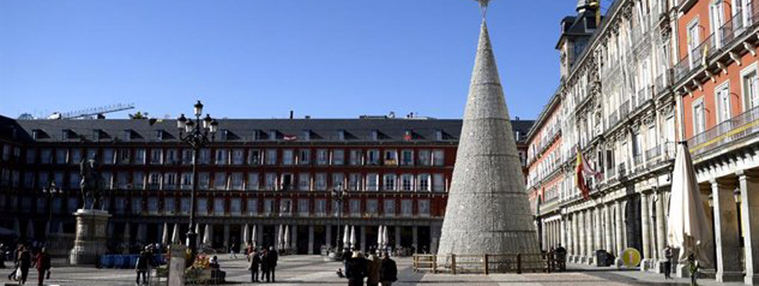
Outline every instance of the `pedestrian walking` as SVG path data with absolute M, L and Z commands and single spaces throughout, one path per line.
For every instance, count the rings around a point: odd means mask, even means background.
M 266 282 L 270 282 L 271 281 L 269 261 L 269 250 L 265 248 L 262 250 L 261 257 L 261 280 L 266 280 Z
M 367 277 L 366 286 L 375 286 L 379 285 L 380 277 L 380 270 L 382 262 L 380 258 L 377 256 L 376 252 L 372 251 L 369 257 L 367 268 Z
M 565 248 L 560 244 L 559 243 L 555 251 L 555 258 L 557 261 L 557 267 L 559 271 L 565 271 L 566 269 L 566 254 L 567 252 Z
M 49 273 L 51 266 L 51 260 L 45 248 L 43 247 L 40 252 L 36 255 L 34 263 L 38 273 L 38 286 L 42 286 L 47 273 L 47 277 L 49 280 Z
M 237 242 L 236 238 L 233 237 L 231 243 L 231 245 L 229 249 L 231 258 L 236 259 L 237 259 L 237 253 L 239 250 L 239 246 Z
M 665 260 L 663 264 L 664 272 L 665 279 L 671 279 L 671 272 L 672 264 L 673 252 L 672 248 L 668 245 L 664 248 L 664 254 Z
M 393 282 L 397 281 L 397 266 L 394 260 L 391 259 L 388 252 L 383 252 L 383 258 L 381 262 L 380 271 L 380 281 L 382 286 L 391 286 Z
M 250 262 L 248 268 L 251 273 L 251 282 L 259 282 L 258 274 L 260 263 L 261 265 L 261 259 L 258 255 L 258 253 L 254 250 L 249 254 L 249 258 Z
M 20 274 L 19 261 L 19 257 L 21 252 L 22 246 L 20 243 L 13 252 L 13 260 L 14 266 L 12 272 L 8 275 L 8 279 L 14 281 L 18 281 L 19 276 Z
M 276 250 L 275 251 L 273 247 L 270 247 L 269 250 L 268 264 L 270 276 L 271 276 L 271 282 L 275 282 L 275 276 L 276 268 L 278 260 L 278 254 Z
M 368 262 L 361 253 L 360 251 L 354 251 L 346 266 L 345 274 L 348 279 L 348 286 L 362 286 L 364 282 L 364 278 L 367 278 Z
M 139 255 L 135 266 L 136 276 L 136 284 L 139 285 L 148 284 L 147 274 L 149 270 L 150 262 L 151 258 L 147 248 L 145 250 L 141 251 Z M 140 281 L 142 276 L 142 284 Z
M 28 276 L 29 268 L 31 267 L 32 263 L 32 259 L 30 251 L 25 247 L 22 247 L 21 253 L 19 255 L 19 267 L 21 274 L 21 276 L 19 280 L 19 284 L 23 286 L 26 282 Z

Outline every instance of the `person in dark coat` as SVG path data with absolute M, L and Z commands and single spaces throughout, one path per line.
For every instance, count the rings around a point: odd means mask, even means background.
M 28 276 L 29 268 L 31 267 L 32 263 L 32 259 L 30 251 L 25 247 L 23 247 L 19 255 L 18 264 L 19 262 L 19 267 L 21 271 L 20 283 L 21 285 L 25 284 L 26 281 Z
M 393 282 L 397 281 L 397 266 L 394 260 L 392 260 L 387 252 L 383 252 L 383 258 L 381 262 L 380 271 L 380 281 L 382 286 L 390 286 Z
M 19 273 L 17 273 L 18 267 L 18 260 L 20 256 L 20 254 L 22 250 L 22 246 L 20 243 L 13 251 L 12 255 L 13 259 L 14 266 L 12 272 L 8 275 L 8 279 L 11 280 L 18 280 L 18 277 Z
M 142 284 L 148 284 L 147 274 L 149 270 L 150 261 L 152 258 L 150 254 L 147 250 L 141 251 L 139 255 L 135 266 L 136 276 L 136 284 L 141 285 L 140 280 L 141 275 L 142 277 Z
M 259 267 L 261 263 L 261 258 L 255 250 L 251 250 L 253 251 L 249 253 L 249 259 L 250 261 L 248 269 L 251 271 L 251 282 L 259 282 L 258 276 L 259 268 Z
M 270 247 L 269 250 L 268 265 L 271 278 L 271 282 L 275 282 L 275 272 L 278 260 L 278 254 L 276 250 L 275 251 L 273 247 Z
M 271 279 L 269 269 L 270 269 L 269 262 L 269 251 L 265 248 L 264 248 L 260 256 L 261 270 L 261 280 L 266 280 L 266 282 L 270 282 Z
M 38 286 L 42 286 L 45 278 L 45 274 L 48 273 L 48 280 L 49 278 L 49 271 L 51 267 L 51 261 L 50 257 L 46 251 L 46 248 L 42 248 L 40 252 L 36 255 L 35 260 L 35 265 L 38 272 Z
M 345 276 L 349 279 L 348 286 L 361 286 L 364 284 L 364 280 L 367 276 L 367 272 L 368 262 L 360 252 L 361 251 L 354 251 L 353 254 L 346 264 Z

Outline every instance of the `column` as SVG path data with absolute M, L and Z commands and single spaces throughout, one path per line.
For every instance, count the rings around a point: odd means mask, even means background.
M 239 240 L 238 238 L 238 243 L 239 249 L 241 253 L 244 253 L 245 250 L 247 245 L 247 241 L 245 239 L 246 234 L 245 233 L 245 229 L 246 224 L 242 224 L 244 225 L 240 225 L 240 231 L 241 229 Z
M 595 255 L 595 250 L 601 249 L 603 248 L 602 239 L 602 230 L 603 232 L 602 225 L 601 214 L 602 210 L 600 206 L 597 206 L 593 208 L 594 218 L 594 224 L 593 222 L 594 229 L 594 246 L 593 251 Z
M 264 225 L 257 225 L 256 230 L 256 244 L 257 246 L 262 248 L 268 246 L 263 245 L 263 229 Z
M 566 221 L 567 217 L 563 215 L 560 219 L 559 224 L 560 239 L 560 243 L 563 247 L 567 248 L 568 246 L 568 240 L 566 228 Z
M 325 225 L 326 229 L 326 231 L 325 238 L 327 247 L 329 248 L 333 247 L 332 236 L 332 225 Z M 336 242 L 334 245 L 334 246 L 338 246 Z M 338 227 L 339 229 L 339 226 Z
M 609 204 L 605 204 L 604 207 L 605 225 L 604 223 L 605 231 L 604 230 L 605 238 L 605 246 L 606 250 L 616 256 L 613 245 L 613 227 L 612 229 L 613 223 L 612 206 Z
M 737 218 L 737 209 L 733 194 L 735 188 L 735 184 L 725 180 L 710 180 L 712 194 L 714 227 L 714 233 L 716 253 L 716 267 L 717 265 L 716 278 L 717 282 L 739 281 L 743 278 L 741 266 L 738 223 Z
M 291 248 L 294 252 L 295 253 L 299 253 L 297 252 L 298 244 L 298 240 L 297 242 L 298 236 L 298 225 L 292 225 L 290 234 L 291 236 L 291 240 L 290 250 Z
M 547 231 L 546 222 L 541 217 L 540 222 L 540 232 L 541 246 L 542 244 L 544 250 L 547 250 L 548 248 L 547 237 Z
M 572 236 L 573 250 L 572 250 L 574 258 L 573 261 L 577 262 L 581 254 L 580 249 L 580 241 L 579 237 L 580 233 L 579 230 L 580 220 L 578 212 L 574 212 L 572 215 Z
M 308 249 L 306 250 L 306 254 L 319 254 L 321 253 L 316 253 L 316 251 L 314 251 L 314 227 L 313 225 L 309 225 L 308 228 Z
M 230 247 L 229 243 L 230 235 L 230 225 L 226 224 L 224 224 L 223 231 L 223 236 L 224 240 L 223 244 L 224 248 L 228 251 L 228 249 L 226 248 Z
M 400 226 L 396 226 L 394 227 L 395 231 L 394 235 L 395 239 L 395 248 L 397 249 L 401 248 L 401 228 Z
M 614 202 L 615 212 L 615 226 L 616 224 L 615 237 L 616 247 L 617 251 L 616 255 L 615 264 L 620 267 L 622 261 L 620 257 L 621 252 L 624 250 L 623 232 L 624 222 L 622 218 L 622 205 L 619 200 Z
M 663 190 L 659 189 L 656 195 L 657 196 L 656 209 L 656 219 L 657 235 L 656 239 L 658 248 L 657 246 L 656 252 L 660 262 L 664 261 L 665 259 L 663 252 L 666 244 L 666 222 L 665 207 L 664 203 L 665 193 Z M 661 264 L 662 263 L 657 263 L 657 269 Z M 657 272 L 663 272 L 662 270 Z
M 591 265 L 594 261 L 595 256 L 594 255 L 594 251 L 595 247 L 594 242 L 594 233 L 595 231 L 593 219 L 593 207 L 589 207 L 591 208 L 586 209 L 586 230 L 585 232 L 587 241 L 586 254 L 587 258 L 588 256 L 587 263 Z
M 648 194 L 644 192 L 640 194 L 641 198 L 640 202 L 641 214 L 640 218 L 641 222 L 642 249 L 641 253 L 642 259 L 640 270 L 645 271 L 648 267 L 648 263 L 650 262 L 651 256 L 649 237 L 650 233 L 649 213 Z
M 738 175 L 741 197 L 741 215 L 744 237 L 745 265 L 745 271 L 744 284 L 751 284 L 759 283 L 759 195 L 750 192 L 750 190 L 756 191 L 759 190 L 759 181 L 754 174 L 750 176 L 743 171 L 739 171 L 735 173 Z
M 584 210 L 580 210 L 578 213 L 579 215 L 579 219 L 578 223 L 579 227 L 579 247 L 580 253 L 579 251 L 580 258 L 577 262 L 582 263 L 586 261 L 586 255 L 587 257 L 586 248 L 586 237 L 585 232 L 586 228 L 585 215 Z
M 421 252 L 420 251 L 420 247 L 418 244 L 418 228 L 417 226 L 413 226 L 412 229 L 412 242 L 416 252 L 417 253 Z

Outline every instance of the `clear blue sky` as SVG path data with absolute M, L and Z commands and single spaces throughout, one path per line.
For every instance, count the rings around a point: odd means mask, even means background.
M 362 114 L 387 114 L 390 110 L 401 116 L 411 112 L 439 118 L 460 118 L 463 112 L 478 34 L 480 11 L 473 0 L 302 0 L 194 1 L 190 0 L 54 1 L 2 0 L 0 7 L 0 114 L 15 117 L 24 112 L 39 115 L 122 102 L 136 104 L 137 109 L 158 117 L 190 112 L 195 99 L 202 99 L 213 117 L 258 118 L 286 117 L 292 108 L 298 118 L 307 115 L 317 118 L 352 118 Z M 575 13 L 576 0 L 493 0 L 488 11 L 488 23 L 511 117 L 535 118 L 558 84 L 558 52 L 553 49 L 559 36 L 559 22 L 562 17 Z M 128 112 L 121 112 L 110 117 L 125 118 Z

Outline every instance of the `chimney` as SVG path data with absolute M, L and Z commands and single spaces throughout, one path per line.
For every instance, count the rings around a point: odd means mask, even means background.
M 294 112 L 295 111 L 291 110 L 290 111 L 289 119 L 293 119 L 294 117 Z

